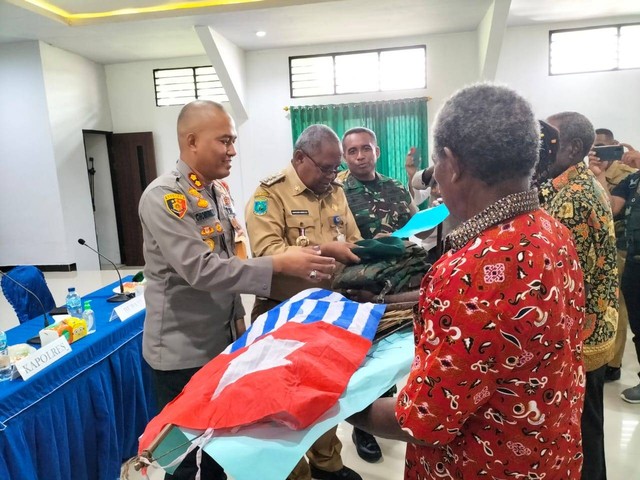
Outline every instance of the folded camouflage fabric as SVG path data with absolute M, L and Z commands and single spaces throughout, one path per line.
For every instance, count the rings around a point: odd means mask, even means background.
M 349 289 L 364 290 L 378 294 L 390 283 L 390 287 L 385 293 L 398 293 L 418 289 L 423 277 L 431 266 L 427 261 L 427 254 L 425 250 L 409 241 L 402 241 L 404 248 L 404 252 L 401 256 L 393 258 L 384 257 L 387 253 L 382 253 L 383 257 L 375 259 L 362 257 L 362 263 L 347 266 L 335 277 L 332 286 L 332 290 L 345 290 Z M 358 254 L 354 248 L 354 253 Z
M 352 252 L 363 260 L 377 260 L 401 257 L 405 252 L 405 242 L 401 239 L 396 237 L 386 236 L 376 239 L 367 239 L 356 242 L 357 248 L 352 249 Z

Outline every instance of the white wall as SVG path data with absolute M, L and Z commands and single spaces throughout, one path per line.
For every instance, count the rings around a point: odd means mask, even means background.
M 205 56 L 182 58 L 108 65 L 105 67 L 113 124 L 114 133 L 125 133 L 145 131 L 151 131 L 153 135 L 158 175 L 172 170 L 179 156 L 176 128 L 176 121 L 182 106 L 174 106 L 156 107 L 155 100 L 153 70 L 158 69 L 210 65 L 210 60 Z M 231 175 L 227 180 L 238 205 L 240 205 L 239 198 L 243 198 L 238 165 L 242 154 L 243 134 L 236 145 L 241 154 L 235 159 Z M 243 68 L 242 50 L 234 49 L 232 44 L 227 43 L 222 46 L 225 53 L 225 58 L 233 60 L 232 70 L 235 77 L 242 74 Z M 244 88 L 240 83 L 240 89 Z
M 77 243 L 77 238 L 84 238 L 92 247 L 96 245 L 95 227 L 89 189 L 82 129 L 111 131 L 112 127 L 108 101 L 104 68 L 78 55 L 41 43 L 41 55 L 47 101 L 59 187 L 59 193 L 63 207 L 64 226 L 66 237 L 68 263 L 76 263 L 78 270 L 99 269 L 99 261 L 95 253 Z
M 246 52 L 244 56 L 244 90 L 248 121 L 239 127 L 238 153 L 229 180 L 240 216 L 260 179 L 284 167 L 290 161 L 293 142 L 288 114 L 283 110 L 284 106 L 359 102 L 423 96 L 433 97 L 429 104 L 429 127 L 433 124 L 436 113 L 446 98 L 456 90 L 479 79 L 478 33 L 474 31 L 450 34 L 346 43 Z M 605 126 L 611 128 L 619 139 L 628 141 L 640 148 L 640 131 L 636 129 L 640 97 L 640 70 L 548 77 L 548 29 L 590 25 L 583 22 L 579 24 L 559 24 L 507 29 L 495 81 L 508 84 L 530 99 L 540 118 L 564 109 L 577 110 L 587 115 L 597 127 Z M 330 96 L 293 99 L 289 98 L 288 56 L 412 45 L 427 44 L 427 88 L 423 90 Z M 121 64 L 105 66 L 114 132 L 153 131 L 158 173 L 170 170 L 178 157 L 175 124 L 180 107 L 156 107 L 153 86 L 153 69 L 211 64 L 207 56 Z M 634 18 L 624 18 L 621 22 L 639 21 Z
M 44 85 L 43 71 L 40 56 L 40 45 L 37 41 L 0 45 L 0 163 L 3 174 L 3 186 L 4 206 L 0 210 L 0 265 L 37 264 L 70 264 L 67 247 L 54 153 L 53 140 Z
M 151 131 L 153 135 L 157 169 L 158 175 L 171 170 L 174 166 L 179 155 L 176 130 L 176 122 L 181 106 L 174 106 L 156 107 L 155 100 L 153 69 L 209 65 L 209 60 L 204 56 L 196 57 L 116 64 L 105 66 L 106 78 L 114 133 L 129 133 L 147 131 Z
M 577 111 L 589 118 L 596 128 L 610 128 L 618 140 L 626 142 L 640 149 L 640 131 L 638 118 L 640 110 L 640 69 L 616 71 L 552 76 L 548 76 L 548 40 L 549 30 L 587 26 L 600 24 L 598 23 L 579 23 L 513 28 L 507 30 L 495 80 L 508 84 L 526 96 L 532 103 L 539 118 L 543 119 L 552 114 L 563 111 Z M 640 22 L 640 17 L 626 17 L 619 19 L 607 19 L 606 24 Z
M 0 231 L 0 265 L 28 264 L 49 265 L 63 265 L 76 263 L 79 269 L 93 269 L 99 266 L 94 254 L 81 250 L 76 241 L 79 236 L 95 243 L 95 235 L 82 138 L 82 129 L 111 130 L 111 125 L 103 67 L 78 56 L 40 42 L 25 42 L 0 46 L 0 157 L 4 175 L 4 193 L 9 203 L 2 211 L 2 227 Z
M 112 183 L 106 138 L 105 134 L 85 133 L 84 140 L 88 170 L 92 165 L 95 171 L 94 180 L 94 187 L 95 209 L 94 215 L 97 240 L 94 246 L 101 253 L 116 264 L 121 264 L 121 259 L 116 218 Z M 99 264 L 112 268 L 107 260 L 100 258 Z M 89 162 L 89 158 L 93 158 L 93 163 Z
M 475 80 L 478 74 L 477 45 L 475 32 L 363 42 L 320 45 L 297 48 L 247 52 L 247 83 L 249 120 L 245 128 L 241 129 L 242 137 L 241 163 L 244 198 L 236 201 L 242 209 L 259 184 L 260 179 L 285 167 L 291 159 L 293 142 L 289 117 L 282 107 L 296 105 L 331 104 L 430 96 L 432 100 L 428 102 L 429 126 L 433 121 L 434 115 L 446 97 L 458 88 Z M 396 92 L 381 92 L 291 99 L 289 88 L 288 56 L 415 45 L 427 44 L 427 89 Z
M 239 127 L 238 152 L 231 175 L 228 179 L 241 221 L 245 205 L 262 178 L 284 167 L 291 158 L 292 143 L 290 121 L 283 107 L 293 105 L 343 103 L 427 96 L 434 97 L 429 103 L 430 121 L 444 99 L 458 88 L 475 80 L 478 74 L 476 32 L 455 34 L 363 42 L 320 45 L 296 48 L 246 52 L 244 60 L 245 78 L 244 87 L 248 121 Z M 289 95 L 288 57 L 295 55 L 421 44 L 427 44 L 427 88 L 420 90 L 307 98 L 292 100 Z M 153 68 L 170 68 L 209 64 L 207 56 L 109 65 L 105 67 L 114 132 L 153 131 L 158 175 L 172 169 L 179 154 L 175 130 L 175 124 L 180 107 L 156 107 L 153 83 Z M 239 70 L 238 65 L 231 65 L 236 77 Z M 240 55 L 236 50 L 235 57 L 240 59 Z

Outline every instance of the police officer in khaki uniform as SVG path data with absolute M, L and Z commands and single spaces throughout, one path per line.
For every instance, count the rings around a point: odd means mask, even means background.
M 247 205 L 245 215 L 251 248 L 255 257 L 262 258 L 288 251 L 297 246 L 316 246 L 323 256 L 328 256 L 344 264 L 359 262 L 359 258 L 351 252 L 352 242 L 359 241 L 361 237 L 341 186 L 335 180 L 342 155 L 341 141 L 331 129 L 323 125 L 312 125 L 301 134 L 294 147 L 293 159 L 288 167 L 280 173 L 264 179 Z M 360 475 L 342 464 L 340 453 L 342 446 L 336 435 L 336 427 L 318 439 L 307 453 L 311 466 L 303 458 L 288 477 L 295 480 L 326 479 L 362 480 Z M 253 319 L 284 300 L 307 288 L 315 286 L 330 288 L 331 283 L 329 279 L 313 285 L 312 280 L 318 280 L 314 271 L 304 282 L 286 275 L 274 275 L 271 293 L 257 299 L 252 315 Z
M 269 295 L 272 287 L 272 276 L 279 272 L 317 282 L 330 280 L 335 261 L 309 249 L 297 248 L 277 256 L 244 260 L 235 257 L 235 240 L 242 232 L 226 185 L 219 180 L 229 175 L 235 151 L 236 130 L 232 119 L 219 104 L 207 101 L 194 101 L 183 108 L 178 119 L 178 134 L 180 157 L 175 170 L 159 177 L 148 186 L 140 199 L 139 212 L 143 230 L 145 265 L 144 272 L 147 283 L 145 291 L 146 315 L 143 334 L 143 356 L 153 369 L 158 405 L 161 409 L 178 394 L 197 370 L 222 351 L 232 340 L 234 335 L 244 332 L 244 312 L 239 293 Z M 222 472 L 214 478 L 226 478 Z M 315 280 L 308 278 L 313 271 Z

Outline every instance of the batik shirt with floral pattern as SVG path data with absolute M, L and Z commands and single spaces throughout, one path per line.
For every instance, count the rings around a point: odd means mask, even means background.
M 584 360 L 587 371 L 592 371 L 606 364 L 613 358 L 614 352 L 613 346 L 618 318 L 618 282 L 616 242 L 613 218 L 606 192 L 586 166 L 581 161 L 553 179 L 544 183 L 540 188 L 541 206 L 566 226 L 572 233 L 587 285 L 586 306 L 586 317 L 584 337 Z
M 582 455 L 580 421 L 583 404 L 585 375 L 581 355 L 581 337 L 584 315 L 584 286 L 577 256 L 569 231 L 545 212 L 538 209 L 489 228 L 456 251 L 450 251 L 437 262 L 423 281 L 414 328 L 416 353 L 407 384 L 397 397 L 396 414 L 399 425 L 413 436 L 433 446 L 407 444 L 405 479 L 520 479 L 571 480 L 580 478 Z

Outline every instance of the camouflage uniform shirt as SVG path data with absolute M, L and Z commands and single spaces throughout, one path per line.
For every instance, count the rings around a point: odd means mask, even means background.
M 407 189 L 403 187 L 401 183 L 396 180 L 377 173 L 374 180 L 366 182 L 361 181 L 346 171 L 338 177 L 343 183 L 343 187 L 351 210 L 363 238 L 370 239 L 379 233 L 390 233 L 404 226 L 417 210 Z

